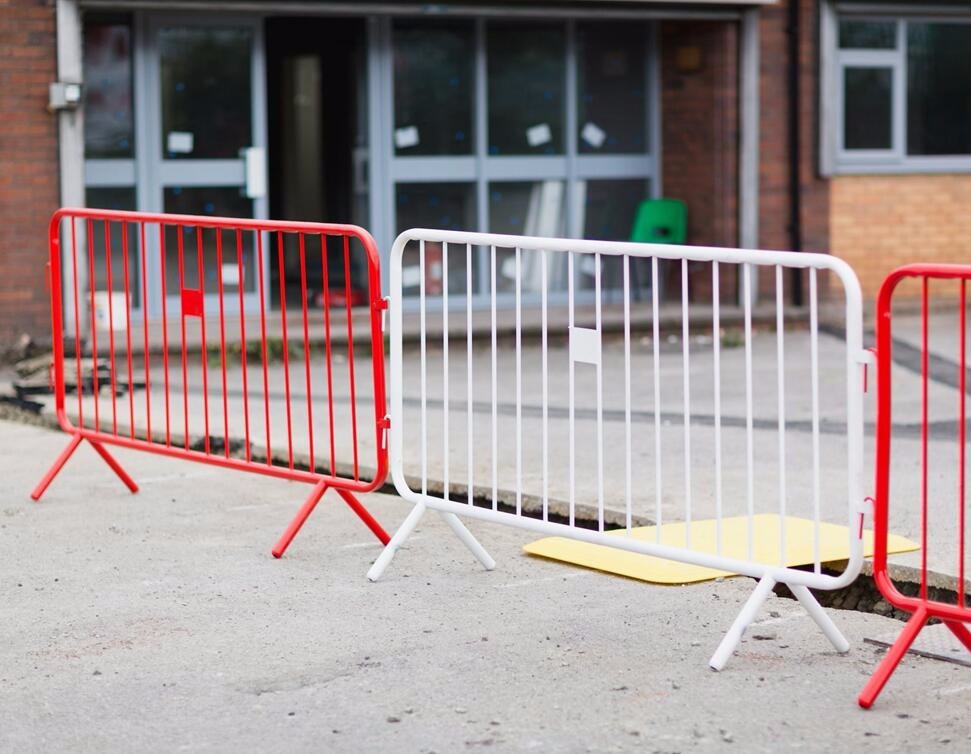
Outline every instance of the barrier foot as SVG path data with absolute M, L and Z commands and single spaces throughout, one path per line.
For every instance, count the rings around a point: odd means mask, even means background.
M 426 509 L 425 503 L 420 503 L 415 506 L 395 533 L 390 539 L 367 573 L 367 577 L 370 581 L 374 582 L 381 578 L 385 570 L 404 541 L 411 535 Z
M 473 554 L 486 570 L 494 570 L 496 562 L 454 513 L 440 512 L 440 514 L 456 535 L 466 546 Z
M 137 485 L 134 481 L 124 470 L 117 461 L 100 442 L 88 438 L 88 441 L 109 466 L 129 489 L 133 493 L 137 493 L 139 489 Z
M 947 626 L 969 651 L 971 651 L 971 634 L 963 623 L 954 621 L 945 621 Z
M 38 501 L 54 478 L 60 471 L 76 449 L 82 440 L 81 435 L 76 434 L 54 462 L 31 493 L 30 496 L 34 501 Z
M 347 504 L 383 544 L 387 545 L 390 541 L 390 537 L 383 528 L 358 499 L 349 491 L 342 489 L 338 489 L 337 492 Z
M 923 627 L 928 617 L 926 609 L 921 606 L 911 617 L 893 645 L 889 649 L 858 697 L 858 705 L 865 709 L 869 709 L 876 699 L 920 631 Z
M 844 654 L 848 652 L 850 648 L 849 642 L 843 635 L 829 616 L 821 606 L 809 589 L 803 585 L 790 585 L 790 590 L 810 616 L 823 632 L 839 653 Z
M 280 558 L 284 553 L 326 491 L 328 485 L 324 482 L 319 482 L 313 489 L 294 518 L 290 522 L 286 529 L 277 541 L 271 551 L 274 558 Z
M 69 443 L 42 478 L 38 484 L 30 494 L 31 499 L 38 501 L 44 492 L 72 455 L 84 438 L 79 434 L 75 434 Z M 127 487 L 133 493 L 138 492 L 138 486 L 124 470 L 117 461 L 100 442 L 88 438 L 88 442 L 99 454 Z
M 709 662 L 709 666 L 714 670 L 721 671 L 737 647 L 746 628 L 751 624 L 759 610 L 770 594 L 776 582 L 771 576 L 765 575 L 760 580 L 757 586 L 745 604 L 719 645 Z

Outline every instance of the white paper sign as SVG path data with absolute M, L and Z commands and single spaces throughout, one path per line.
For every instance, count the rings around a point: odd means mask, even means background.
M 188 154 L 193 152 L 194 146 L 194 134 L 190 132 L 185 132 L 173 131 L 168 133 L 167 138 L 167 151 L 171 153 L 180 154 Z
M 416 126 L 407 126 L 395 130 L 394 135 L 395 148 L 402 149 L 413 147 L 420 143 L 419 131 Z
M 238 286 L 240 282 L 239 277 L 239 267 L 235 264 L 223 264 L 221 267 L 221 278 L 223 285 Z
M 537 147 L 552 141 L 552 134 L 549 125 L 545 123 L 542 123 L 531 127 L 526 130 L 526 136 L 527 142 L 530 147 Z
M 402 287 L 415 287 L 420 285 L 422 278 L 422 272 L 420 266 L 413 266 L 403 267 L 401 272 L 402 278 Z
M 606 132 L 592 122 L 588 122 L 584 126 L 581 132 L 581 138 L 589 145 L 595 149 L 599 149 L 604 143 L 606 136 Z

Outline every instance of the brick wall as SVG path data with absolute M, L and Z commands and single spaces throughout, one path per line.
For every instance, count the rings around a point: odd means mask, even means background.
M 970 262 L 971 258 L 971 213 L 968 208 L 971 197 L 971 175 L 870 175 L 833 177 L 830 182 L 831 190 L 829 218 L 832 252 L 847 261 L 857 272 L 866 297 L 872 301 L 884 276 L 894 267 L 910 262 Z M 900 290 L 903 295 L 915 295 L 916 289 Z
M 762 248 L 788 250 L 793 249 L 789 190 L 789 146 L 788 123 L 789 91 L 787 66 L 789 58 L 788 5 L 791 0 L 781 0 L 779 4 L 763 8 L 760 12 L 761 70 L 759 243 Z M 803 251 L 826 252 L 830 251 L 829 228 L 829 183 L 819 176 L 817 169 L 817 103 L 818 89 L 817 4 L 812 0 L 801 0 L 799 54 L 800 97 L 799 114 L 801 129 L 800 139 L 799 180 L 801 199 L 801 246 Z M 770 273 L 764 274 L 760 286 L 763 294 L 774 295 L 774 281 Z M 803 291 L 809 292 L 804 280 Z
M 684 200 L 688 213 L 688 243 L 696 245 L 733 246 L 737 245 L 738 117 L 737 101 L 738 59 L 738 30 L 736 24 L 727 22 L 670 21 L 661 24 L 660 38 L 662 138 L 661 163 L 664 196 Z M 710 271 L 700 267 L 691 277 L 691 295 L 696 301 L 710 297 Z M 679 272 L 672 269 L 667 288 L 674 297 L 679 296 L 680 284 Z M 721 282 L 722 293 L 730 296 L 735 289 L 734 276 L 725 274 Z
M 0 344 L 0 355 L 23 331 L 41 340 L 49 339 L 49 313 L 45 274 L 47 220 L 58 203 L 57 131 L 55 117 L 46 111 L 48 83 L 56 79 L 55 9 L 52 0 L 0 0 L 0 171 Z

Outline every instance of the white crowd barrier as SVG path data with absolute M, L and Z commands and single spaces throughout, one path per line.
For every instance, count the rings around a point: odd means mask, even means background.
M 393 247 L 391 273 L 391 393 L 390 468 L 397 493 L 415 506 L 367 574 L 376 581 L 427 509 L 437 511 L 488 570 L 495 562 L 458 518 L 478 519 L 754 577 L 759 582 L 710 660 L 713 669 L 722 669 L 775 584 L 785 583 L 840 653 L 850 646 L 808 590 L 841 588 L 856 579 L 862 563 L 862 414 L 863 364 L 861 292 L 854 272 L 838 258 L 820 254 L 575 240 L 416 229 L 400 234 Z M 848 560 L 842 573 L 825 572 L 820 557 L 820 527 L 824 521 L 848 524 Z M 790 568 L 785 561 L 788 515 L 813 522 L 812 569 Z M 819 300 L 826 285 L 829 300 L 843 296 L 845 339 L 820 336 Z M 809 329 L 786 329 L 785 290 L 799 274 L 809 316 Z M 691 543 L 691 521 L 715 520 L 715 551 Z M 729 547 L 722 528 L 727 519 L 744 520 L 745 547 Z M 681 280 L 680 304 L 661 304 L 660 289 L 664 279 Z M 661 523 L 685 522 L 683 542 L 661 541 Z M 632 531 L 643 520 L 658 524 L 656 537 L 648 540 Z M 778 515 L 770 538 L 754 521 L 765 513 Z M 403 343 L 405 320 L 418 328 L 418 346 Z M 512 334 L 500 333 L 499 316 L 516 317 Z M 660 320 L 676 322 L 676 334 L 666 336 Z M 730 315 L 736 335 L 721 334 Z M 689 284 L 697 287 L 689 311 Z M 710 291 L 710 307 L 697 304 Z

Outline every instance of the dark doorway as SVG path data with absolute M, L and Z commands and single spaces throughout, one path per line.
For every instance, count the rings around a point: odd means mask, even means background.
M 266 23 L 270 214 L 275 219 L 367 225 L 368 201 L 366 179 L 367 151 L 366 80 L 366 28 L 364 19 L 302 17 L 298 18 L 269 18 Z M 329 286 L 334 293 L 331 304 L 344 303 L 340 293 L 344 288 L 343 246 L 328 244 Z M 367 285 L 363 257 L 360 248 L 350 251 L 352 289 L 358 293 Z M 299 280 L 299 255 L 285 243 L 285 264 L 288 286 Z M 308 298 L 311 288 L 319 299 L 323 280 L 319 261 L 307 264 Z M 271 266 L 274 290 L 278 290 L 276 249 Z

